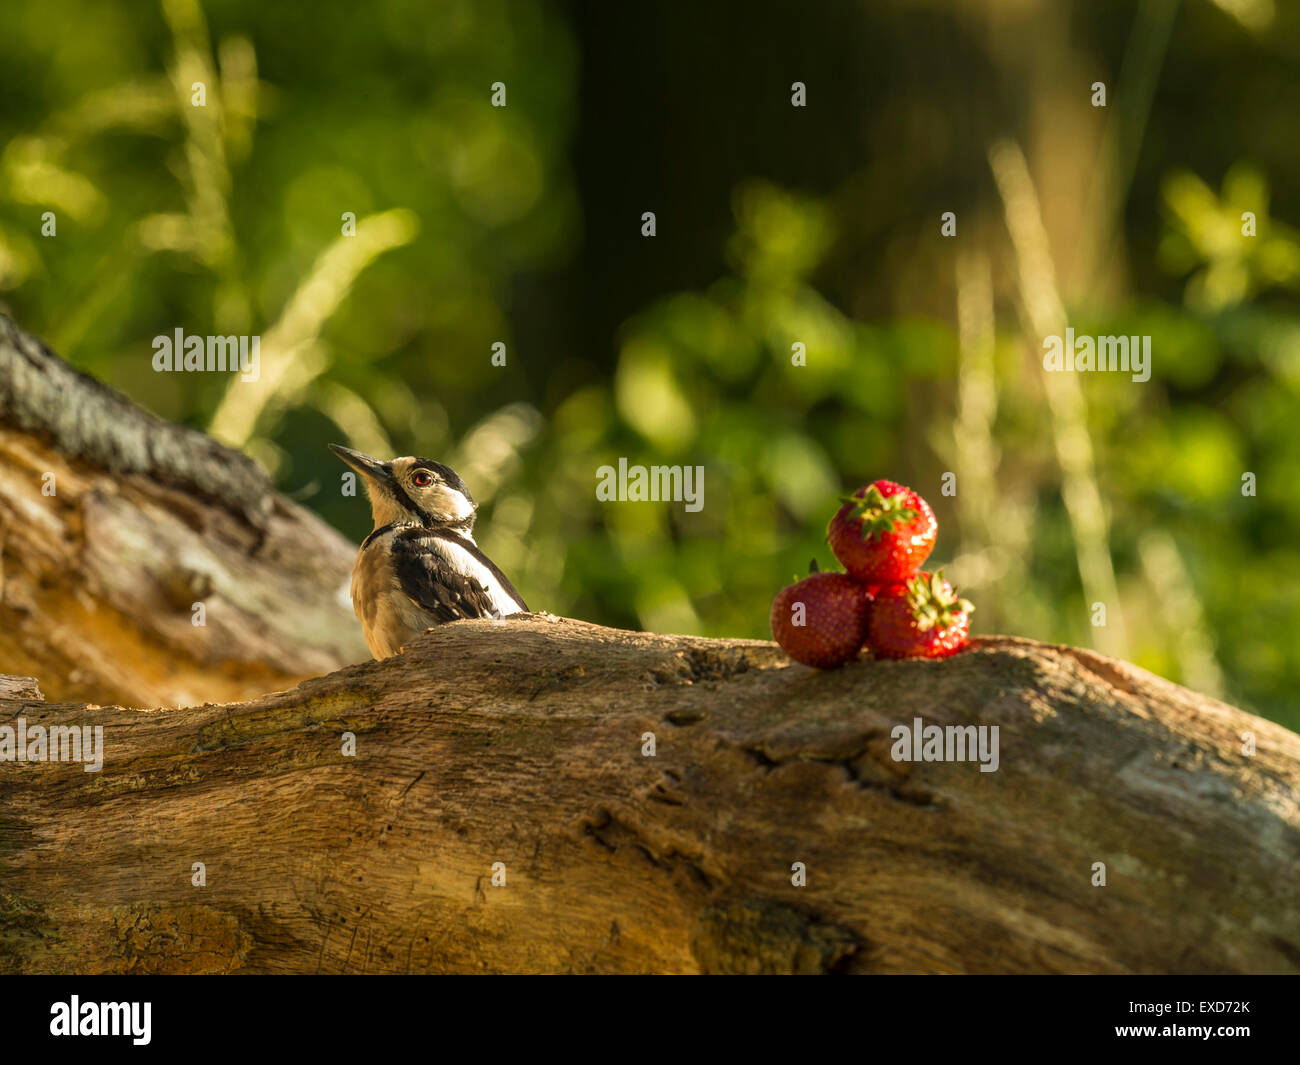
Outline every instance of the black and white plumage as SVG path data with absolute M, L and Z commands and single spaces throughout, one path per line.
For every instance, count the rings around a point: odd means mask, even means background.
M 476 504 L 460 477 L 446 465 L 418 457 L 403 457 L 385 463 L 347 448 L 330 444 L 331 450 L 364 477 L 376 527 L 362 544 L 353 572 L 351 595 L 368 646 L 375 658 L 388 657 L 429 627 L 463 618 L 497 617 L 529 610 L 504 573 L 480 549 L 473 538 Z

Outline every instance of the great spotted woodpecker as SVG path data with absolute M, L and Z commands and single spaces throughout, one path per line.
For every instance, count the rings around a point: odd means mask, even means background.
M 479 549 L 472 535 L 477 506 L 461 478 L 448 466 L 420 457 L 400 457 L 386 463 L 351 449 L 331 444 L 331 450 L 362 476 L 370 499 L 375 527 L 362 544 L 352 573 L 351 596 L 369 649 L 376 659 L 390 656 L 429 627 L 463 618 L 496 617 L 528 611 L 527 605 L 500 569 Z

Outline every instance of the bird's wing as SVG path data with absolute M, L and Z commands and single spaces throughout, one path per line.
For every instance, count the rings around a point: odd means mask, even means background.
M 487 585 L 489 591 L 497 601 L 502 613 L 528 612 L 529 608 L 513 585 L 501 570 L 478 548 L 477 544 L 456 533 L 450 533 L 441 539 L 441 543 L 455 554 L 458 562 L 480 572 Z M 461 551 L 453 550 L 452 544 Z
M 527 609 L 504 577 L 489 561 L 484 567 L 455 541 L 431 533 L 413 531 L 395 538 L 392 545 L 392 563 L 403 592 L 419 607 L 441 623 L 464 618 L 494 617 Z

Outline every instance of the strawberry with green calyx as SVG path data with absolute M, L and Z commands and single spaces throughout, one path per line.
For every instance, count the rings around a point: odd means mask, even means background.
M 878 480 L 847 497 L 827 527 L 827 539 L 836 557 L 851 575 L 870 585 L 884 585 L 904 581 L 917 572 L 933 548 L 937 533 L 937 521 L 928 503 L 913 490 L 890 481 Z
M 773 600 L 770 622 L 774 638 L 790 657 L 803 664 L 823 669 L 834 669 L 856 657 L 866 637 L 870 604 L 870 599 L 862 585 L 846 574 L 821 572 L 811 575 L 782 590 Z
M 959 597 L 940 572 L 933 575 L 922 571 L 907 582 L 892 584 L 877 591 L 871 609 L 868 636 L 872 651 L 878 656 L 892 658 L 944 658 L 961 650 L 968 642 L 969 616 L 975 609 L 970 602 Z

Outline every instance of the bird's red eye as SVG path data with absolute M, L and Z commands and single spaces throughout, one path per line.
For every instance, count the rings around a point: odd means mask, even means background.
M 423 487 L 430 485 L 432 482 L 432 477 L 430 473 L 421 469 L 415 473 L 413 477 L 413 483 L 418 486 Z

